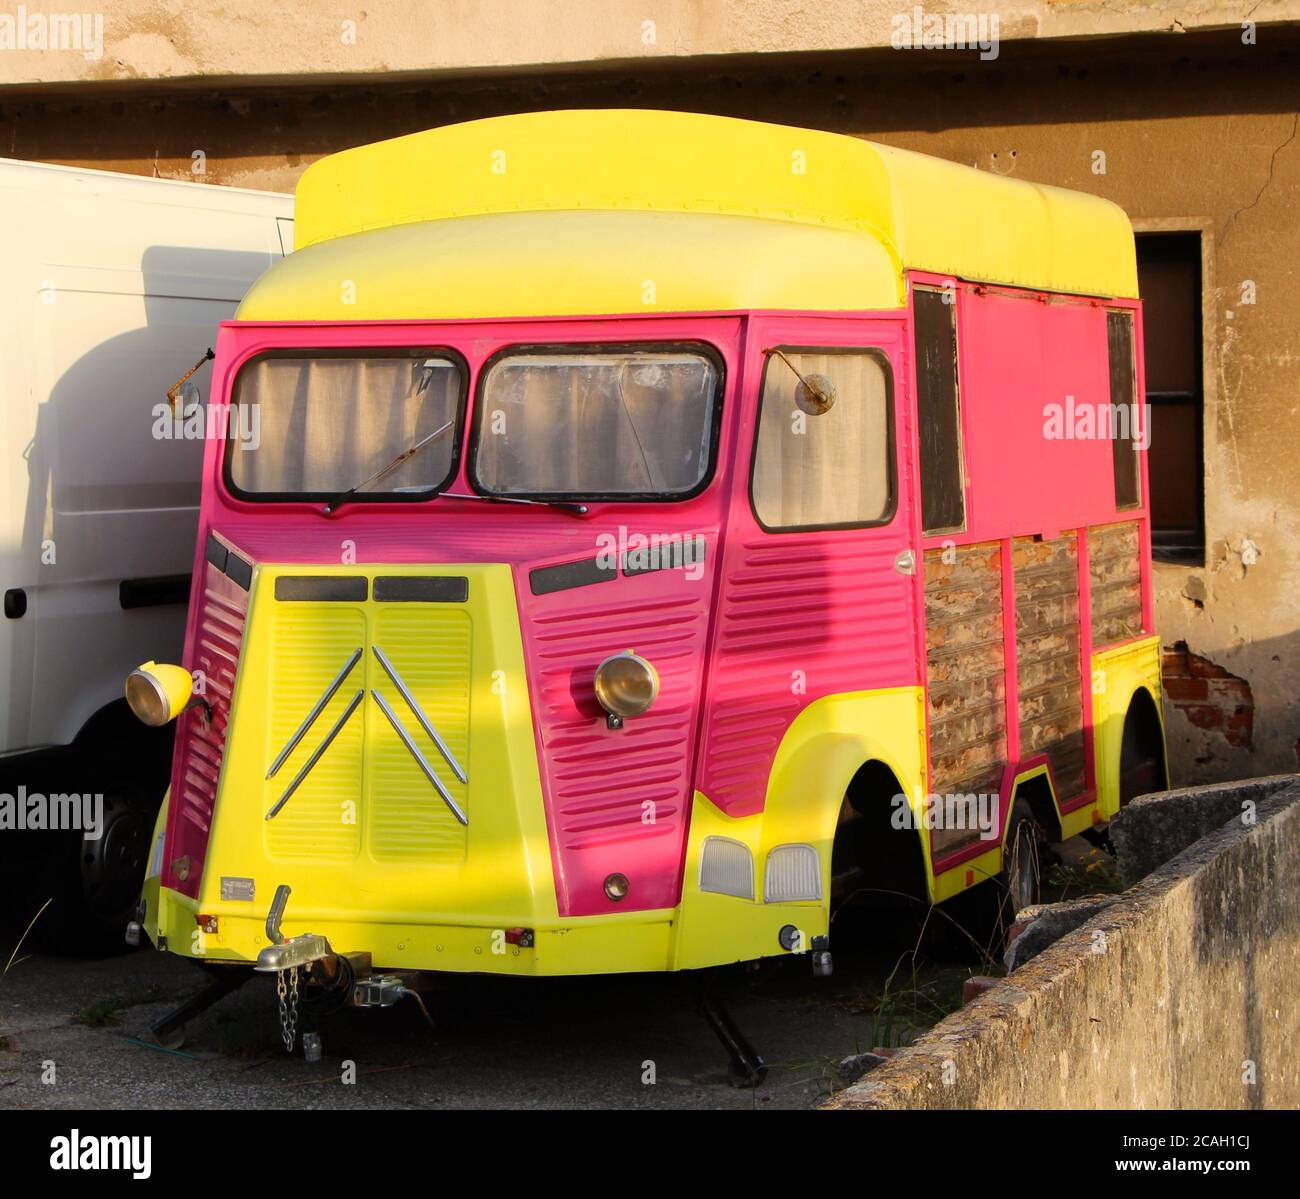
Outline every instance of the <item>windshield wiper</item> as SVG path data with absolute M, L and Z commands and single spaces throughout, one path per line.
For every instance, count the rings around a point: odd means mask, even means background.
M 416 454 L 419 450 L 452 427 L 456 423 L 453 418 L 402 452 L 386 465 L 362 481 L 331 499 L 326 504 L 324 510 L 325 515 L 331 515 L 360 490 L 384 477 L 396 469 Z
M 573 502 L 481 494 L 442 492 L 443 497 L 486 502 L 543 506 L 573 513 L 577 515 L 584 515 L 588 513 L 587 505 L 577 502 Z

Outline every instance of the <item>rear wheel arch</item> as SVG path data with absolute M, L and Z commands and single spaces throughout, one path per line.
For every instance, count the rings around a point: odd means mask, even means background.
M 1013 789 L 1011 800 L 1003 830 L 1004 847 L 1010 833 L 1011 818 L 1017 804 L 1024 804 L 1048 841 L 1060 841 L 1062 831 L 1057 797 L 1046 774 L 1040 774 L 1018 782 Z
M 1169 779 L 1163 722 L 1155 699 L 1148 688 L 1140 686 L 1133 692 L 1126 710 L 1121 738 L 1118 765 L 1117 791 L 1121 808 L 1139 794 L 1167 789 Z

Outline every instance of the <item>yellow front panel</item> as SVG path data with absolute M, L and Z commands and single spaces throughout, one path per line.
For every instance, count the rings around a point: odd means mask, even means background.
M 514 586 L 508 566 L 479 564 L 441 567 L 313 568 L 314 579 L 367 577 L 366 600 L 277 600 L 276 579 L 307 574 L 303 567 L 258 566 L 255 575 L 216 810 L 197 900 L 151 885 L 146 928 L 174 953 L 250 963 L 267 943 L 264 920 L 277 885 L 293 889 L 282 925 L 285 936 L 320 933 L 340 952 L 369 950 L 376 968 L 542 975 L 695 968 L 783 953 L 778 934 L 789 923 L 810 939 L 828 931 L 831 851 L 843 791 L 864 760 L 885 761 L 908 793 L 922 793 L 921 689 L 913 687 L 826 697 L 811 704 L 788 729 L 774 765 L 764 812 L 731 820 L 696 794 L 682 898 L 676 909 L 567 918 L 558 915 Z M 815 849 L 822 873 L 821 898 L 768 903 L 765 867 L 773 850 L 794 844 Z M 724 836 L 747 846 L 757 884 L 752 899 L 702 889 L 701 848 L 707 836 Z M 374 601 L 375 575 L 464 576 L 469 596 L 463 604 Z M 377 701 L 381 693 L 469 821 L 461 826 L 436 792 Z M 355 664 L 269 779 L 276 758 L 354 655 Z M 469 778 L 461 784 L 414 714 L 421 710 Z M 338 724 L 340 729 L 270 821 L 266 818 Z M 532 947 L 507 944 L 503 932 L 520 927 L 535 930 Z M 398 689 L 375 650 L 381 651 L 406 690 Z
M 512 927 L 556 928 L 558 918 L 513 580 L 507 566 L 476 564 L 446 567 L 258 567 L 254 581 L 218 800 L 198 902 L 177 917 L 179 936 L 195 911 L 220 918 L 208 955 L 251 960 L 266 942 L 262 926 L 274 889 L 283 882 L 292 887 L 284 931 L 323 933 L 344 950 L 371 948 L 394 957 L 375 964 L 448 969 L 525 968 L 526 962 L 481 961 L 494 931 Z M 469 580 L 466 602 L 376 602 L 373 580 L 375 576 L 457 576 Z M 277 600 L 276 578 L 309 575 L 317 579 L 368 577 L 365 601 Z M 470 823 L 462 826 L 434 788 L 382 709 L 380 695 Z M 273 776 L 266 777 L 277 756 L 357 650 L 361 657 Z M 354 711 L 272 820 L 266 818 L 360 692 Z M 418 719 L 419 708 L 469 778 L 461 783 Z M 253 900 L 222 899 L 221 879 L 253 879 Z M 407 691 L 407 700 L 374 651 L 381 651 Z M 439 927 L 462 929 L 456 937 L 435 934 Z M 174 913 L 185 902 L 170 896 Z
M 468 615 L 458 608 L 399 604 L 380 611 L 374 621 L 374 643 L 380 647 L 471 779 L 476 777 L 470 741 L 470 685 L 473 631 Z M 375 861 L 457 863 L 465 860 L 469 835 L 444 802 L 432 796 L 428 781 L 385 717 L 369 721 L 368 769 L 364 807 L 368 814 L 367 843 Z M 476 819 L 466 783 L 461 783 L 424 737 L 419 738 L 427 759 L 471 823 Z M 394 707 L 413 737 L 421 733 L 416 723 L 405 716 L 403 701 L 371 654 L 372 682 Z
M 359 687 L 363 671 L 357 669 L 274 777 L 249 790 L 242 804 L 250 833 L 259 829 L 269 861 L 306 860 L 345 863 L 353 861 L 361 848 L 360 823 L 349 819 L 344 805 L 362 792 L 363 724 L 356 713 L 273 821 L 262 819 L 293 780 L 327 730 L 331 728 Z M 261 730 L 261 756 L 266 770 L 345 662 L 366 640 L 365 617 L 360 610 L 335 604 L 276 605 L 271 623 L 271 667 L 259 705 L 269 717 L 259 730 L 244 721 L 245 708 L 236 707 L 236 730 L 251 742 Z M 229 794 L 222 800 L 223 807 L 237 801 Z

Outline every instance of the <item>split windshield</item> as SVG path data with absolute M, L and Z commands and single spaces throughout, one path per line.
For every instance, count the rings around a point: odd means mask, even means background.
M 356 503 L 370 499 L 423 498 L 451 482 L 459 440 L 456 428 L 466 383 L 463 366 L 439 351 L 416 350 L 367 355 L 262 356 L 244 365 L 237 378 L 231 403 L 255 413 L 256 420 L 242 413 L 237 427 L 233 412 L 227 462 L 229 483 L 234 493 L 260 499 L 320 499 L 333 497 L 383 469 L 400 454 L 451 421 L 447 434 L 432 438 L 414 456 L 353 497 Z
M 712 357 L 698 349 L 640 347 L 617 350 L 509 351 L 486 366 L 480 383 L 472 470 L 475 486 L 488 494 L 560 498 L 679 497 L 693 493 L 704 483 L 711 463 L 720 372 Z
M 721 369 L 714 355 L 699 346 L 644 345 L 631 347 L 538 347 L 501 352 L 482 367 L 478 382 L 470 480 L 476 491 L 489 496 L 554 499 L 679 498 L 695 493 L 706 481 L 714 455 Z M 234 495 L 263 500 L 330 500 L 356 488 L 346 502 L 428 498 L 450 486 L 455 475 L 467 379 L 464 366 L 446 350 L 383 351 L 370 354 L 275 353 L 253 359 L 239 371 L 232 398 L 231 430 L 227 453 L 227 482 Z M 390 472 L 382 468 L 416 444 L 420 449 Z M 451 421 L 445 435 L 429 437 Z

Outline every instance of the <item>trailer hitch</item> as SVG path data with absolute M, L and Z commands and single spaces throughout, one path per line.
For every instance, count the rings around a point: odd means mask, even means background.
M 277 887 L 266 920 L 265 929 L 270 944 L 259 952 L 255 971 L 276 974 L 277 995 L 282 1039 L 287 1053 L 293 1053 L 298 1037 L 300 990 L 300 976 L 303 968 L 315 967 L 319 963 L 323 972 L 330 977 L 336 976 L 338 967 L 337 957 L 325 936 L 308 932 L 286 940 L 280 926 L 292 889 L 285 883 Z M 312 1033 L 310 1042 L 305 1041 L 305 1046 L 313 1060 L 319 1057 L 319 1037 Z
M 292 890 L 287 884 L 277 886 L 266 920 L 266 934 L 271 944 L 259 952 L 255 970 L 266 973 L 277 972 L 309 966 L 316 962 L 334 958 L 335 954 L 327 939 L 322 935 L 306 933 L 287 940 L 281 932 L 281 922 Z

